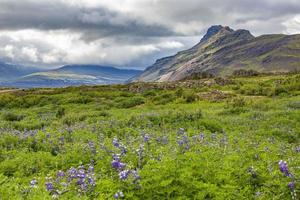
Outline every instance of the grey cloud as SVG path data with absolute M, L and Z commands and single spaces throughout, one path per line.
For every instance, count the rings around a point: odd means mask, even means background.
M 12 33 L 29 29 L 49 35 L 51 31 L 63 30 L 66 37 L 75 33 L 80 35 L 72 40 L 69 51 L 59 46 L 57 41 L 44 38 L 23 38 L 19 35 L 17 40 L 5 34 L 0 37 L 0 59 L 9 60 L 39 65 L 56 65 L 71 62 L 78 62 L 119 65 L 126 66 L 139 66 L 143 68 L 152 63 L 158 58 L 189 47 L 198 42 L 208 27 L 214 24 L 228 25 L 235 29 L 244 28 L 249 30 L 256 35 L 271 33 L 286 33 L 288 28 L 296 32 L 295 23 L 287 23 L 300 13 L 300 7 L 299 0 L 190 0 L 127 0 L 126 2 L 119 0 L 110 1 L 106 0 L 97 1 L 93 0 L 82 1 L 78 0 L 0 0 L 0 33 L 8 30 Z M 169 49 L 161 42 L 179 42 L 185 45 Z M 32 60 L 38 60 L 35 64 L 28 60 L 31 54 Z M 96 3 L 92 6 L 86 6 L 88 2 Z M 17 55 L 26 53 L 23 57 Z M 34 52 L 35 48 L 37 52 L 35 57 Z M 16 54 L 14 59 L 11 54 Z M 294 27 L 286 27 L 289 25 Z

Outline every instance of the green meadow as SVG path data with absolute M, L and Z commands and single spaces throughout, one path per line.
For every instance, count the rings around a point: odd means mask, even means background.
M 98 86 L 87 86 L 51 89 L 37 89 L 0 91 L 0 199 L 159 199 L 181 200 L 198 199 L 254 199 L 265 200 L 299 199 L 300 195 L 300 74 L 290 74 L 288 75 L 270 75 L 222 79 L 193 80 L 171 83 L 134 83 L 126 85 Z

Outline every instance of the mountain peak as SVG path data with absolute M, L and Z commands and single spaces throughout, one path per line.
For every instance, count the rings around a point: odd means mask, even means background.
M 228 26 L 216 25 L 214 25 L 210 27 L 207 31 L 203 38 L 202 38 L 200 42 L 202 42 L 206 41 L 212 37 L 213 36 L 219 33 L 220 32 L 233 32 L 235 31 Z

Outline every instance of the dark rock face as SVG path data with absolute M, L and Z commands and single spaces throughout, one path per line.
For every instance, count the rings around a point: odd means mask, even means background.
M 206 72 L 210 74 L 223 76 L 230 75 L 235 71 L 240 69 L 247 70 L 254 70 L 258 72 L 286 72 L 300 70 L 300 45 L 300 35 L 267 35 L 255 37 L 247 30 L 242 29 L 234 30 L 225 26 L 217 25 L 209 28 L 207 32 L 198 44 L 190 49 L 177 53 L 176 55 L 160 59 L 153 65 L 149 67 L 139 76 L 134 81 L 144 81 L 148 82 L 155 81 L 172 81 L 181 80 L 187 77 L 193 76 L 194 73 L 198 73 Z
M 213 36 L 217 34 L 220 30 L 224 28 L 223 26 L 219 25 L 213 25 L 215 26 L 211 26 L 207 31 L 207 32 L 201 40 L 200 43 L 206 41 Z

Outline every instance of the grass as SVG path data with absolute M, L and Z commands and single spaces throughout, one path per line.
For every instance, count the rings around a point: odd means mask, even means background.
M 300 144 L 300 112 L 299 108 L 300 96 L 300 75 L 262 76 L 245 78 L 234 78 L 225 85 L 198 85 L 174 83 L 169 89 L 163 84 L 144 84 L 138 93 L 132 85 L 100 86 L 87 86 L 56 89 L 34 89 L 23 91 L 14 91 L 0 94 L 1 113 L 0 124 L 0 199 L 113 199 L 116 193 L 122 199 L 290 199 L 299 197 L 300 159 L 298 148 Z M 87 179 L 71 178 L 68 171 L 72 167 L 85 172 Z M 287 177 L 279 170 L 278 161 L 285 160 L 293 177 Z M 114 153 L 126 167 L 114 169 L 111 165 Z M 124 170 L 129 170 L 127 179 L 121 181 L 118 174 Z M 287 185 L 291 182 L 296 182 L 295 187 L 292 191 Z M 47 192 L 45 184 L 52 184 L 53 188 Z M 64 172 L 65 176 L 58 176 L 59 169 Z M 93 172 L 88 172 L 89 165 L 94 167 Z M 120 146 L 113 145 L 114 138 Z M 34 179 L 36 184 L 30 184 Z

